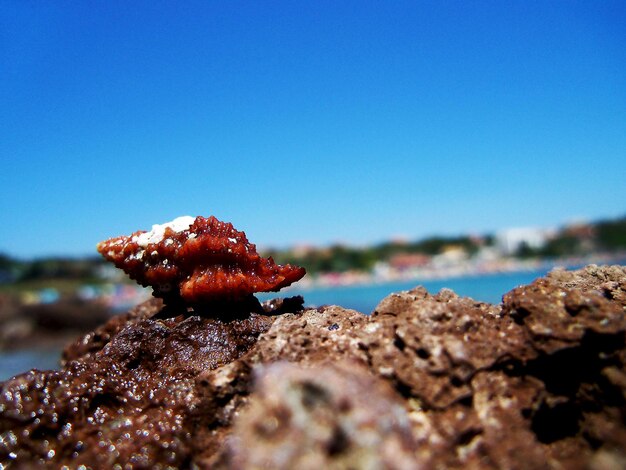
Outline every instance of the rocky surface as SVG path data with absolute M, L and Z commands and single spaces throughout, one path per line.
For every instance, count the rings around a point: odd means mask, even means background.
M 421 288 L 387 296 L 370 316 L 336 306 L 304 311 L 298 299 L 260 306 L 251 300 L 230 313 L 231 321 L 218 320 L 220 306 L 194 311 L 176 311 L 157 300 L 150 301 L 96 329 L 66 349 L 62 371 L 30 371 L 0 385 L 0 463 L 11 468 L 52 467 L 131 468 L 398 468 L 496 468 L 599 469 L 626 468 L 626 267 L 590 267 L 574 272 L 558 271 L 506 294 L 501 305 L 480 303 L 445 290 L 433 296 Z

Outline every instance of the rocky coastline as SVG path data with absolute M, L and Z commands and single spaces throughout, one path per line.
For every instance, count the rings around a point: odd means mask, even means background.
M 383 298 L 371 316 L 337 306 L 304 309 L 301 297 L 259 304 L 253 297 L 238 303 L 191 308 L 164 306 L 161 299 L 152 299 L 110 320 L 65 347 L 61 371 L 29 371 L 0 384 L 0 462 L 4 468 L 78 468 L 311 468 L 504 468 L 595 469 L 626 468 L 626 268 L 590 266 L 577 271 L 557 271 L 504 295 L 501 305 L 483 304 L 445 290 L 433 296 L 420 287 Z

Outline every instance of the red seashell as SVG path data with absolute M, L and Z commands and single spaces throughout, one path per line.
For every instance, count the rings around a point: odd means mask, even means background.
M 139 231 L 127 236 L 116 237 L 99 243 L 96 248 L 106 258 L 143 286 L 152 286 L 155 296 L 165 298 L 180 298 L 189 303 L 238 300 L 257 292 L 276 291 L 302 278 L 305 273 L 305 268 L 289 265 L 277 265 L 272 258 L 263 258 L 257 253 L 255 244 L 249 243 L 244 232 L 235 230 L 232 224 L 222 222 L 212 216 L 208 218 L 186 216 L 162 225 L 155 225 L 150 232 Z

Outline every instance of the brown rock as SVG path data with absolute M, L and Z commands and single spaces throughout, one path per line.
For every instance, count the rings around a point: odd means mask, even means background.
M 459 297 L 448 290 L 432 297 L 422 287 L 406 292 L 392 295 L 384 299 L 376 308 L 362 337 L 375 371 L 392 379 L 399 390 L 420 400 L 421 404 L 430 408 L 444 408 L 456 402 L 471 398 L 470 380 L 478 370 L 492 368 L 516 355 L 525 357 L 533 354 L 526 348 L 524 334 L 509 316 L 502 315 L 498 307 Z
M 26 466 L 39 463 L 51 466 L 87 464 L 107 467 L 116 463 L 135 467 L 258 468 L 511 468 L 584 469 L 623 468 L 626 461 L 626 268 L 592 266 L 576 272 L 558 271 L 506 294 L 500 307 L 459 297 L 445 290 L 434 296 L 419 288 L 385 297 L 370 317 L 335 306 L 317 310 L 301 310 L 299 301 L 267 304 L 265 313 L 256 305 L 240 306 L 234 321 L 223 322 L 215 312 L 165 312 L 158 301 L 147 302 L 125 316 L 116 318 L 67 349 L 62 372 L 30 372 L 2 384 L 0 396 L 0 461 Z
M 597 268 L 591 267 L 580 272 L 578 276 L 567 275 L 558 271 L 546 277 L 535 281 L 529 285 L 517 288 L 505 295 L 503 299 L 503 313 L 509 316 L 525 330 L 533 347 L 538 350 L 551 353 L 580 342 L 583 338 L 598 335 L 622 334 L 626 327 L 626 318 L 624 314 L 625 303 L 613 300 L 614 296 L 619 299 L 622 291 L 611 283 L 611 289 L 605 290 L 608 285 L 605 277 L 591 276 L 589 272 L 597 274 Z M 609 269 L 608 273 L 614 273 L 616 269 Z M 595 278 L 596 283 L 591 282 Z
M 157 318 L 162 311 L 160 302 L 153 300 L 118 318 L 69 347 L 65 353 L 66 363 L 61 371 L 32 371 L 2 383 L 0 398 L 0 462 L 14 462 L 18 465 L 29 466 L 39 464 L 57 468 L 64 464 L 74 467 L 82 464 L 98 468 L 111 468 L 115 465 L 131 465 L 135 468 L 180 468 L 190 463 L 190 435 L 186 422 L 197 399 L 194 386 L 196 377 L 203 371 L 217 368 L 238 358 L 253 345 L 257 337 L 271 325 L 273 317 L 252 313 L 243 319 L 224 322 L 208 316 L 185 313 L 169 318 Z

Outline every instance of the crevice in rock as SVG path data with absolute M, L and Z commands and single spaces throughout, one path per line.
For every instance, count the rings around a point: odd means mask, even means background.
M 423 348 L 418 348 L 416 351 L 416 355 L 420 358 L 426 360 L 428 360 L 431 356 L 430 352 L 426 349 L 422 347 Z
M 580 429 L 579 422 L 581 418 L 581 413 L 579 408 L 570 401 L 550 406 L 544 401 L 531 420 L 531 428 L 539 441 L 545 444 L 550 444 L 559 440 L 577 435 Z
M 336 456 L 343 453 L 347 451 L 350 445 L 350 440 L 345 431 L 341 427 L 337 426 L 333 430 L 333 434 L 331 439 L 328 445 L 326 450 L 329 456 Z
M 403 351 L 405 350 L 406 344 L 404 340 L 396 333 L 394 335 L 394 339 L 393 343 L 396 348 L 401 351 Z
M 482 429 L 478 429 L 470 428 L 464 432 L 459 435 L 456 440 L 456 446 L 463 446 L 467 445 L 476 437 L 482 434 Z
M 614 353 L 624 347 L 624 334 L 606 335 L 591 332 L 586 333 L 579 345 L 560 350 L 550 354 L 543 353 L 526 363 L 513 359 L 500 363 L 496 368 L 513 377 L 533 376 L 544 384 L 546 392 L 533 408 L 526 408 L 521 411 L 522 416 L 531 421 L 531 428 L 540 443 L 549 444 L 580 434 L 585 411 L 597 412 L 606 406 L 625 407 L 626 401 L 620 389 L 602 375 L 602 370 L 611 365 L 620 366 L 620 362 Z M 593 438 L 585 437 L 589 444 L 593 446 Z

